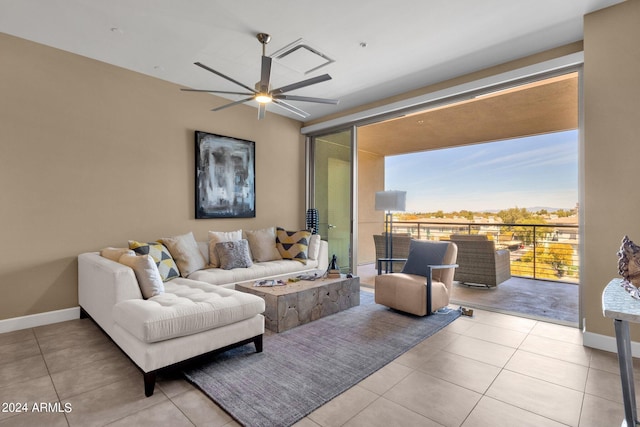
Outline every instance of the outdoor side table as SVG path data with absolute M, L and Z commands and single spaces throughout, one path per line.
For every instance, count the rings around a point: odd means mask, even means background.
M 638 424 L 633 375 L 633 364 L 629 331 L 629 322 L 640 323 L 640 301 L 633 298 L 622 286 L 622 279 L 612 279 L 604 290 L 602 296 L 602 303 L 603 313 L 605 317 L 613 319 L 614 323 L 623 396 L 625 417 L 620 426 L 624 427 L 633 427 Z

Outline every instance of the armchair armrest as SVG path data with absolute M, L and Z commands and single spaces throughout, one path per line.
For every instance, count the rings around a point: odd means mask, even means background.
M 384 262 L 386 266 L 385 270 L 389 273 L 389 265 L 391 265 L 391 272 L 393 272 L 393 262 L 403 261 L 406 262 L 408 258 L 397 258 L 393 257 L 395 258 L 378 258 L 377 261 L 377 274 L 381 276 L 382 264 Z
M 426 274 L 427 281 L 426 285 L 427 287 L 427 296 L 426 307 L 427 315 L 430 315 L 432 311 L 432 303 L 431 299 L 432 289 L 432 270 L 436 269 L 440 269 L 457 268 L 459 264 L 448 264 L 444 265 L 427 265 L 427 276 Z
M 444 264 L 442 265 L 428 265 L 428 268 L 433 269 L 443 269 L 452 268 L 456 268 L 460 265 L 456 264 Z

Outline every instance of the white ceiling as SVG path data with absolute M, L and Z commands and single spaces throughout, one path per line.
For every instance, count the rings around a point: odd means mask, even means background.
M 298 95 L 341 99 L 338 106 L 297 102 L 290 102 L 312 114 L 310 120 L 488 67 L 583 39 L 583 15 L 617 3 L 623 0 L 420 0 L 234 0 L 0 0 L 0 31 L 9 34 L 92 58 L 192 88 L 236 91 L 241 88 L 194 65 L 198 61 L 249 86 L 253 86 L 260 78 L 261 45 L 254 36 L 260 31 L 273 36 L 266 50 L 269 55 L 301 38 L 336 61 L 308 75 L 293 70 L 274 61 L 271 86 L 278 87 L 326 73 L 332 76 L 332 80 L 289 93 Z M 275 106 L 269 106 L 267 111 L 299 118 Z M 212 98 L 212 108 L 228 102 Z M 184 96 L 211 96 L 206 94 L 184 92 Z

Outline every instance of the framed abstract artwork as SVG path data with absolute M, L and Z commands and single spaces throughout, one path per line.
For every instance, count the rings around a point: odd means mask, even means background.
M 195 215 L 197 219 L 208 218 L 248 218 L 256 216 L 255 201 L 255 142 L 199 131 L 195 131 Z

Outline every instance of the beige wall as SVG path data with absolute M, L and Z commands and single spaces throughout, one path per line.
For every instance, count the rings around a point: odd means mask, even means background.
M 0 148 L 0 217 L 4 244 L 0 248 L 0 319 L 4 319 L 77 306 L 77 254 L 111 245 L 124 246 L 128 239 L 154 240 L 160 237 L 193 231 L 197 239 L 206 240 L 207 230 L 253 229 L 265 226 L 304 227 L 304 143 L 299 131 L 301 123 L 268 113 L 266 120 L 258 121 L 256 108 L 241 106 L 215 113 L 209 109 L 228 101 L 206 95 L 180 92 L 176 85 L 106 64 L 9 36 L 0 33 Z M 199 130 L 256 141 L 256 163 L 257 217 L 253 219 L 194 220 L 194 133 Z
M 640 36 L 640 0 L 629 0 L 620 4 L 589 15 L 585 17 L 584 116 L 584 130 L 585 150 L 584 154 L 585 194 L 583 207 L 584 223 L 584 247 L 583 270 L 581 274 L 583 305 L 587 331 L 605 335 L 613 335 L 612 321 L 603 317 L 601 307 L 602 290 L 612 278 L 618 277 L 616 253 L 625 234 L 640 244 L 640 197 L 636 189 L 640 167 L 640 79 L 640 57 L 638 47 Z M 640 327 L 632 325 L 632 340 L 640 341 Z
M 375 210 L 375 192 L 384 190 L 384 157 L 377 154 L 359 150 L 358 155 L 358 257 L 357 262 L 358 265 L 375 262 L 376 258 L 375 248 L 372 235 L 379 234 L 383 231 L 384 223 L 384 212 Z

